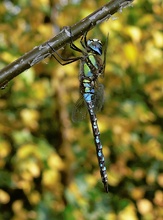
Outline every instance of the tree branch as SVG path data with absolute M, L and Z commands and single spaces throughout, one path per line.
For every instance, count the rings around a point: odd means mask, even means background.
M 39 46 L 37 46 L 30 51 L 19 58 L 4 68 L 0 71 L 0 88 L 4 88 L 7 83 L 22 72 L 30 68 L 34 65 L 38 63 L 47 57 L 51 55 L 52 52 L 48 45 L 49 44 L 55 49 L 53 50 L 57 50 L 61 48 L 66 45 L 66 44 L 71 42 L 71 36 L 69 30 L 70 29 L 73 36 L 72 38 L 73 42 L 75 40 L 84 34 L 84 33 L 98 24 L 108 19 L 115 13 L 119 10 L 121 12 L 123 8 L 127 7 L 134 1 L 132 0 L 113 0 L 108 3 L 79 22 L 74 25 L 67 28 L 66 27 L 61 30 L 59 34 L 48 41 Z M 91 25 L 92 23 L 91 28 L 90 27 L 90 23 Z

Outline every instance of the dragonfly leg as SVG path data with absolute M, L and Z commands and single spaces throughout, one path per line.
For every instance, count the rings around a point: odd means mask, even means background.
M 93 23 L 90 23 L 89 28 L 82 36 L 80 42 L 83 48 L 86 49 L 87 49 L 87 37 L 86 39 L 87 34 L 91 27 L 92 25 L 93 27 Z M 71 35 L 71 41 L 70 46 L 72 49 L 82 53 L 84 52 L 74 44 L 72 40 L 72 35 L 71 28 L 69 31 Z
M 85 48 L 86 50 L 87 46 L 87 39 L 86 38 L 88 31 L 87 31 L 83 34 L 85 35 L 82 35 L 80 42 L 84 49 Z
M 51 46 L 49 43 L 47 43 L 49 47 L 50 47 L 52 51 L 54 51 L 57 56 L 63 61 L 65 61 L 65 63 L 62 63 L 54 54 L 50 54 L 63 66 L 69 64 L 82 59 L 82 57 L 81 56 L 72 58 L 65 58 L 63 57 L 52 47 Z M 73 43 L 72 38 L 72 34 L 71 29 L 70 27 L 69 31 L 71 35 L 70 38 L 71 39 L 70 46 L 73 50 L 77 51 L 83 54 L 85 52 L 79 48 Z M 82 46 L 82 47 L 86 49 L 87 47 L 87 40 L 86 36 L 88 32 L 90 29 L 89 27 L 89 30 L 85 32 L 81 38 L 80 42 Z M 91 22 L 90 27 L 93 25 Z
M 88 31 L 92 28 L 90 27 L 93 27 L 93 23 L 91 22 L 89 26 L 89 28 L 82 36 L 80 42 L 83 47 L 83 48 L 87 49 L 87 35 Z
M 65 63 L 62 63 L 54 54 L 50 54 L 62 65 L 66 65 L 74 62 L 78 60 L 81 60 L 82 58 L 81 56 L 77 57 L 69 58 L 65 58 L 60 55 L 52 46 L 51 48 L 51 46 L 48 42 L 48 46 L 52 49 L 50 50 L 53 50 L 58 57 L 63 61 L 65 61 Z M 69 31 L 71 35 L 70 37 L 71 41 L 70 44 L 70 48 L 81 53 L 83 53 L 83 51 L 74 44 L 72 40 L 72 35 L 71 28 L 69 28 Z
M 71 31 L 71 27 L 69 31 L 71 35 L 71 39 L 70 37 L 71 41 L 70 46 L 72 49 L 81 53 L 83 53 L 83 51 L 74 44 L 72 40 L 72 36 L 73 36 Z
M 52 47 L 51 46 L 49 43 L 47 43 L 49 47 L 50 47 L 53 52 L 55 52 L 56 55 L 63 61 L 65 61 L 65 63 L 63 63 L 53 54 L 51 54 L 58 62 L 59 63 L 63 66 L 74 62 L 82 58 L 80 57 L 66 58 L 63 57 Z

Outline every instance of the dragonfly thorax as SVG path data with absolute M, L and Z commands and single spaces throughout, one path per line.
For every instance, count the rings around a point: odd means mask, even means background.
M 87 46 L 90 50 L 96 54 L 101 55 L 102 55 L 102 44 L 100 40 L 96 39 L 89 39 L 87 42 Z

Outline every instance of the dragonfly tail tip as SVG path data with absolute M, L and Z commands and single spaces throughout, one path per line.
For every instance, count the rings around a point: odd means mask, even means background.
M 108 193 L 109 191 L 108 184 L 106 183 L 104 183 L 105 192 Z

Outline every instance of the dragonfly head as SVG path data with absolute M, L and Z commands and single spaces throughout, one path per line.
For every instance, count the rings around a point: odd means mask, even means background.
M 91 51 L 95 53 L 95 54 L 102 55 L 102 44 L 100 40 L 96 39 L 89 39 L 87 42 L 87 46 L 90 50 Z

